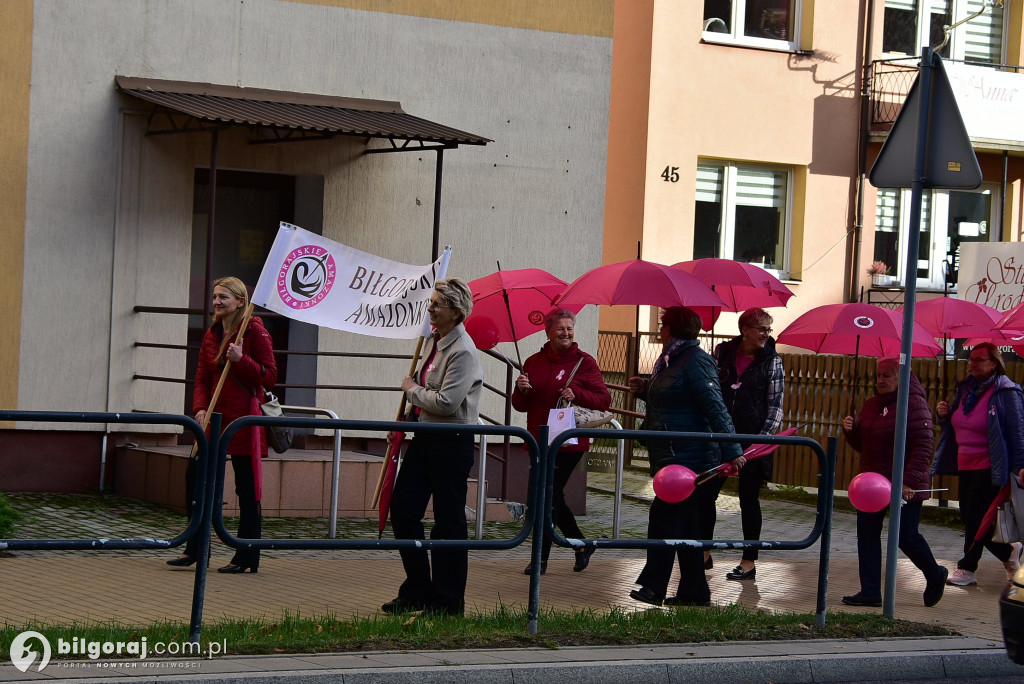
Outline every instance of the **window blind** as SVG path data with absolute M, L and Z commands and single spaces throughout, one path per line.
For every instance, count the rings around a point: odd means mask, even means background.
M 698 165 L 697 171 L 696 198 L 696 202 L 705 202 L 720 203 L 723 192 L 723 188 L 724 168 L 719 166 L 702 165 Z
M 737 172 L 737 193 L 736 204 L 744 206 L 773 207 L 783 207 L 785 203 L 785 185 L 782 174 L 776 172 L 739 168 Z
M 1002 55 L 1002 44 L 1004 9 L 999 7 L 991 6 L 981 15 L 961 26 L 958 30 L 963 30 L 964 48 L 964 59 L 998 64 L 1003 62 Z M 978 11 L 984 5 L 984 0 L 969 0 L 966 4 L 966 11 L 968 15 Z

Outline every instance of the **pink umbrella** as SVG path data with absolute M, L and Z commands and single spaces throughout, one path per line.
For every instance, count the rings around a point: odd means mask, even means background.
M 741 311 L 755 307 L 765 308 L 784 307 L 793 295 L 792 291 L 773 275 L 764 269 L 749 263 L 718 258 L 704 258 L 678 263 L 671 266 L 692 274 L 711 287 L 727 303 L 723 310 L 730 311 Z
M 902 315 L 893 310 L 865 303 L 853 303 L 823 305 L 810 310 L 796 319 L 777 337 L 777 342 L 807 349 L 818 353 L 851 354 L 855 356 L 854 376 L 857 377 L 857 360 L 861 354 L 878 357 L 899 356 L 901 351 Z M 915 323 L 912 344 L 912 355 L 934 357 L 943 350 L 919 323 Z M 855 403 L 856 389 L 855 383 L 851 399 L 851 415 Z
M 870 304 L 855 302 L 854 303 L 823 305 L 810 310 L 793 321 L 777 338 L 777 343 L 792 345 L 820 353 L 867 355 L 879 357 L 899 355 L 902 330 L 902 316 L 895 311 Z M 913 337 L 912 356 L 934 357 L 943 350 L 919 323 L 915 323 Z
M 570 284 L 556 301 L 556 305 L 578 310 L 587 304 L 608 305 L 646 305 L 663 307 L 678 306 L 724 306 L 725 302 L 709 287 L 694 276 L 681 270 L 657 263 L 637 259 L 598 267 L 586 272 Z
M 473 293 L 473 309 L 466 322 L 467 328 L 472 327 L 476 319 L 485 318 L 494 323 L 498 332 L 497 341 L 516 342 L 543 329 L 544 316 L 552 309 L 552 300 L 566 289 L 567 283 L 541 269 L 529 268 L 516 270 L 500 270 L 492 274 L 469 282 L 468 286 Z M 582 306 L 571 310 L 577 313 Z M 516 343 L 517 357 L 520 352 Z
M 979 303 L 946 296 L 922 301 L 916 303 L 914 319 L 936 338 L 941 337 L 943 341 L 942 347 L 945 352 L 947 340 L 951 338 L 965 338 L 973 336 L 985 336 L 993 334 L 993 329 L 1001 314 L 993 308 Z M 947 377 L 946 364 L 942 362 L 942 396 L 947 394 Z

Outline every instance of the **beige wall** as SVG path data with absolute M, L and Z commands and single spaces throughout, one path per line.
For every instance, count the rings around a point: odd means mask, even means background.
M 645 77 L 642 51 L 630 48 L 622 60 L 618 13 L 613 73 L 612 133 L 610 137 L 605 262 L 635 257 L 635 243 L 629 222 L 625 230 L 611 224 L 613 207 L 634 207 L 619 193 L 634 193 L 636 184 L 643 182 L 643 258 L 669 264 L 692 258 L 695 179 L 698 158 L 714 158 L 787 166 L 794 170 L 794 214 L 792 218 L 791 253 L 794 299 L 789 308 L 774 310 L 777 329 L 787 324 L 799 310 L 843 299 L 846 261 L 845 233 L 851 222 L 857 152 L 859 47 L 856 32 L 858 3 L 805 2 L 802 42 L 813 47 L 815 53 L 807 55 L 702 43 L 702 4 L 654 0 L 649 68 L 649 98 L 646 119 L 640 123 L 637 82 Z M 612 154 L 618 149 L 629 161 L 619 161 L 617 173 L 629 168 L 629 182 L 612 183 Z M 680 182 L 668 183 L 660 175 L 667 165 L 679 167 Z M 633 113 L 627 131 L 615 128 L 615 117 L 623 110 Z M 617 79 L 620 66 L 631 68 L 633 79 Z M 641 135 L 637 131 L 646 132 L 646 147 L 631 145 Z M 626 330 L 633 324 L 624 317 L 613 322 Z M 641 313 L 642 329 L 653 319 L 647 311 Z M 731 330 L 735 323 L 726 315 L 721 325 Z M 643 32 L 635 29 L 630 38 L 643 40 Z M 633 208 L 628 217 L 635 220 L 642 210 Z M 629 254 L 629 242 L 620 235 L 629 234 L 634 250 Z M 611 245 L 618 245 L 618 254 L 611 258 Z

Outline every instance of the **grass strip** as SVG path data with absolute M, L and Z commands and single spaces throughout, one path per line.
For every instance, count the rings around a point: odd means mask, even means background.
M 605 611 L 582 609 L 569 611 L 541 610 L 538 635 L 527 635 L 527 610 L 500 606 L 490 613 L 470 615 L 460 618 L 415 614 L 391 616 L 381 614 L 344 619 L 330 613 L 308 617 L 286 612 L 277 620 L 262 617 L 206 621 L 200 643 L 226 643 L 226 655 L 423 650 L 449 650 L 486 648 L 596 646 L 743 641 L 948 636 L 958 634 L 944 627 L 887 618 L 879 614 L 827 613 L 825 626 L 816 627 L 814 615 L 781 613 L 730 605 L 707 608 L 686 607 L 628 611 L 618 607 Z M 7 652 L 12 639 L 23 630 L 37 630 L 55 645 L 59 638 L 70 644 L 75 638 L 88 642 L 136 642 L 145 637 L 151 648 L 158 643 L 180 643 L 189 640 L 188 623 L 166 621 L 142 627 L 110 622 L 61 624 L 32 623 L 23 625 L 4 624 L 0 632 L 0 652 Z M 55 658 L 83 659 L 82 655 L 53 653 Z M 125 659 L 111 655 L 102 659 Z

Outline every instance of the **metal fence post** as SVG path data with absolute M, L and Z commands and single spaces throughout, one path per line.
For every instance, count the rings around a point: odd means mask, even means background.
M 215 468 L 219 455 L 219 447 L 222 418 L 221 414 L 214 412 L 211 417 L 209 425 L 210 434 L 205 451 L 201 449 L 198 450 L 200 482 L 202 486 L 198 488 L 202 495 L 196 499 L 200 503 L 199 510 L 202 523 L 196 533 L 199 546 L 197 568 L 195 573 L 193 597 L 190 624 L 190 642 L 198 644 L 201 632 L 207 573 L 210 555 L 212 514 L 215 496 L 222 488 L 213 486 Z

